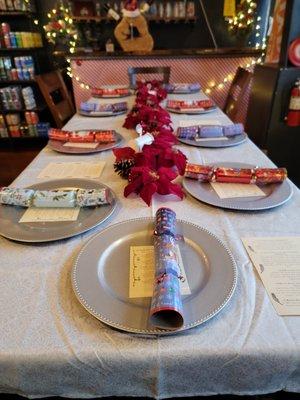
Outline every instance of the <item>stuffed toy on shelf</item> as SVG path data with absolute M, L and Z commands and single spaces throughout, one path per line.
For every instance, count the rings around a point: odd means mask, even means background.
M 144 7 L 141 9 L 139 8 L 137 0 L 127 0 L 124 5 L 124 9 L 122 11 L 123 16 L 121 20 L 115 29 L 114 33 L 117 40 L 122 48 L 126 52 L 150 52 L 153 48 L 154 43 L 152 37 L 149 32 L 147 23 L 146 18 L 142 14 L 148 9 Z M 133 34 L 134 29 L 137 29 L 138 35 L 136 38 Z

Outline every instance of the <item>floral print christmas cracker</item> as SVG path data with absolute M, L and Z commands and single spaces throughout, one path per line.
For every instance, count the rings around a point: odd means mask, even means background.
M 287 178 L 287 170 L 284 168 L 255 168 L 251 169 L 247 168 L 235 168 L 221 167 L 207 166 L 187 163 L 185 171 L 185 177 L 197 180 L 201 182 L 210 182 L 233 183 L 258 184 L 281 183 Z
M 180 289 L 180 269 L 177 257 L 176 244 L 176 216 L 175 212 L 167 208 L 160 208 L 156 214 L 156 221 L 154 235 L 155 265 L 155 279 L 150 314 L 150 323 L 158 328 L 172 330 L 180 329 L 183 325 L 183 310 Z
M 111 200 L 110 192 L 108 188 L 94 189 L 61 190 L 43 190 L 21 189 L 5 187 L 0 188 L 0 204 L 4 204 L 9 205 L 25 207 L 50 208 L 62 208 L 85 207 L 101 206 L 102 205 L 110 204 Z

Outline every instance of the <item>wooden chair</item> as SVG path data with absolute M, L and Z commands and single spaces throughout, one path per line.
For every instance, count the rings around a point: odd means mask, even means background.
M 58 128 L 62 128 L 63 126 L 70 117 L 75 114 L 75 110 L 70 94 L 69 94 L 64 81 L 59 71 L 53 71 L 48 73 L 47 73 L 36 76 L 36 80 L 39 86 L 41 92 L 48 106 Z
M 237 71 L 230 87 L 227 99 L 225 104 L 224 111 L 231 120 L 234 121 L 237 114 L 239 110 L 239 107 L 243 98 L 246 93 L 250 83 L 254 74 L 240 67 L 238 67 Z
M 137 79 L 137 75 L 140 74 L 142 75 L 147 74 L 159 74 L 163 75 L 162 83 L 169 83 L 170 75 L 170 71 L 171 71 L 170 67 L 129 67 L 128 69 L 129 81 L 131 90 L 136 88 Z

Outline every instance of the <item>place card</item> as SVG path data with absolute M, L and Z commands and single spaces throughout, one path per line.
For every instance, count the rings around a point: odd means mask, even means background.
M 36 208 L 32 207 L 27 209 L 19 221 L 19 223 L 38 222 L 55 222 L 76 221 L 77 219 L 81 208 Z
M 130 246 L 130 263 L 129 286 L 129 298 L 152 297 L 155 273 L 155 263 L 154 246 Z M 190 288 L 187 279 L 179 247 L 176 246 L 177 257 L 181 275 L 183 278 L 180 282 L 181 295 L 186 295 L 191 294 Z
M 256 237 L 242 238 L 242 241 L 253 264 L 257 271 L 267 291 L 269 297 L 277 313 L 282 316 L 293 315 L 300 315 L 300 236 L 294 237 Z
M 226 137 L 213 137 L 209 138 L 196 138 L 195 141 L 198 142 L 213 141 L 226 141 L 230 138 Z
M 104 161 L 95 163 L 81 162 L 68 162 L 54 163 L 50 163 L 42 170 L 38 176 L 38 178 L 49 179 L 78 178 L 98 178 L 101 174 L 105 165 Z
M 202 125 L 225 125 L 227 124 L 222 124 L 219 120 L 207 119 L 199 119 L 193 120 L 189 119 L 187 120 L 183 120 L 179 121 L 179 126 L 182 127 L 186 127 Z
M 95 149 L 98 145 L 100 143 L 86 143 L 70 142 L 66 142 L 63 146 L 65 147 L 80 148 Z
M 266 195 L 257 185 L 253 184 L 230 183 L 210 182 L 211 185 L 217 194 L 219 198 L 223 199 L 232 198 L 255 197 L 262 197 Z

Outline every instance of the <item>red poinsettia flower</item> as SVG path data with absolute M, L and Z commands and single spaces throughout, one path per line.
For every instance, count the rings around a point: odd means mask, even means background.
M 169 147 L 170 148 L 165 148 L 161 151 L 159 156 L 157 160 L 157 164 L 158 168 L 161 167 L 166 167 L 171 168 L 175 166 L 178 170 L 179 174 L 183 176 L 185 172 L 186 162 L 187 164 L 187 158 L 181 151 L 177 149 L 173 149 Z
M 135 154 L 136 154 L 135 150 L 129 147 L 125 147 L 123 148 L 115 148 L 114 147 L 113 152 L 116 157 L 116 161 L 118 161 L 129 160 L 134 159 Z
M 169 168 L 162 167 L 155 171 L 150 168 L 146 166 L 141 167 L 133 167 L 130 174 L 129 179 L 129 184 L 125 187 L 124 192 L 124 196 L 127 197 L 134 192 L 140 195 L 147 205 L 150 206 L 152 197 L 154 193 L 158 193 L 163 195 L 170 194 L 174 194 L 182 199 L 184 195 L 181 186 L 172 182 L 177 176 L 176 172 L 175 172 Z

